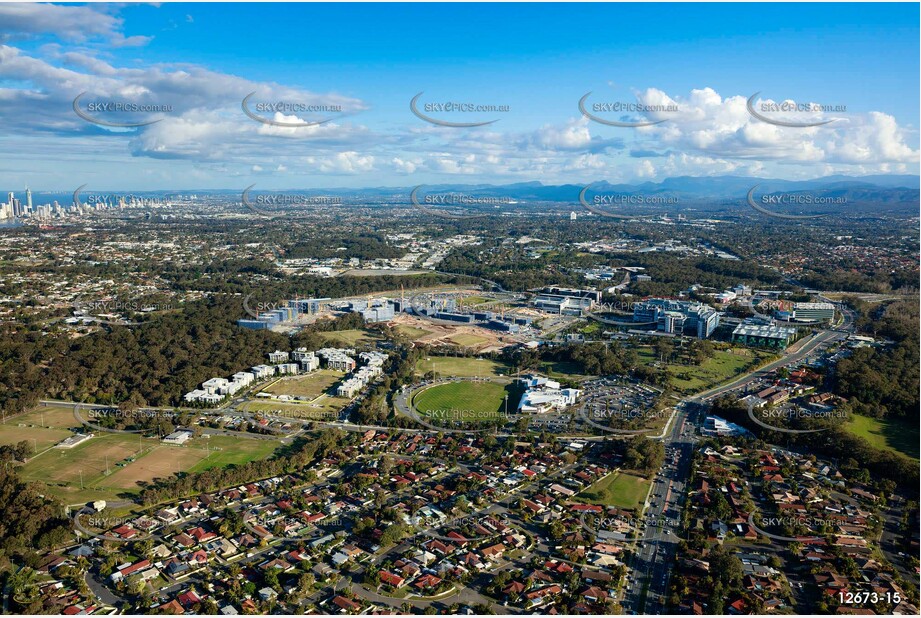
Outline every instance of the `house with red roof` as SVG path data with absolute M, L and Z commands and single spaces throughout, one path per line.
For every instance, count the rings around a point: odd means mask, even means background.
M 388 571 L 382 570 L 379 574 L 381 582 L 398 589 L 405 585 L 406 582 L 404 578 Z

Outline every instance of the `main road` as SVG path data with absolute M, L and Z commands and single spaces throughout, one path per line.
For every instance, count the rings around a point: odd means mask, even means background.
M 668 592 L 672 566 L 675 562 L 679 540 L 681 515 L 686 497 L 694 446 L 697 441 L 697 427 L 701 426 L 711 400 L 721 395 L 742 389 L 780 368 L 798 364 L 806 357 L 847 336 L 852 320 L 850 312 L 845 310 L 843 324 L 836 329 L 820 330 L 788 349 L 781 358 L 727 383 L 698 393 L 678 403 L 670 428 L 662 438 L 666 446 L 665 464 L 652 481 L 644 512 L 642 534 L 636 545 L 628 574 L 628 586 L 622 601 L 625 612 L 636 614 L 660 614 L 668 610 Z

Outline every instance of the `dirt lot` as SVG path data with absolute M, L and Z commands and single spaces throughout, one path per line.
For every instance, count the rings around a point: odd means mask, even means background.
M 417 344 L 440 345 L 451 345 L 456 346 L 461 344 L 476 352 L 486 352 L 500 349 L 519 342 L 514 335 L 501 333 L 477 326 L 461 325 L 444 325 L 407 315 L 399 315 L 388 323 L 393 327 L 400 325 L 407 327 L 403 332 L 412 332 L 408 328 L 424 330 L 428 333 L 413 340 Z

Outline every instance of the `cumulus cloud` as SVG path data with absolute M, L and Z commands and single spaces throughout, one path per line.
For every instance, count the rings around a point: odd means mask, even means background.
M 710 88 L 694 90 L 686 97 L 671 97 L 653 88 L 638 95 L 641 101 L 650 104 L 673 100 L 679 108 L 666 123 L 636 130 L 651 150 L 658 148 L 694 153 L 727 159 L 744 159 L 757 158 L 764 161 L 795 161 L 814 164 L 883 163 L 918 163 L 919 151 L 908 146 L 909 133 L 899 126 L 893 117 L 879 112 L 864 114 L 813 112 L 795 118 L 799 123 L 835 119 L 829 124 L 812 127 L 785 127 L 765 122 L 752 116 L 746 108 L 747 96 L 735 95 L 724 98 Z M 779 103 L 764 98 L 766 104 Z M 756 102 L 756 112 L 762 101 Z
M 109 43 L 117 46 L 143 45 L 153 37 L 140 36 L 126 37 L 120 32 L 124 20 L 107 12 L 106 7 L 89 5 L 83 6 L 47 4 L 15 3 L 1 3 L 0 8 L 0 40 L 12 40 L 33 37 L 46 34 L 52 34 L 66 41 L 80 43 L 96 38 L 107 39 Z
M 646 112 L 642 117 L 665 122 L 635 129 L 609 127 L 580 116 L 555 118 L 531 129 L 511 121 L 468 130 L 431 126 L 407 115 L 405 124 L 383 133 L 363 123 L 369 102 L 330 92 L 315 92 L 285 84 L 260 82 L 190 63 L 126 63 L 120 48 L 145 45 L 151 37 L 126 35 L 116 9 L 95 6 L 0 4 L 0 101 L 4 106 L 0 129 L 21 139 L 23 152 L 38 143 L 62 158 L 82 156 L 91 137 L 114 159 L 144 158 L 166 176 L 171 159 L 183 174 L 262 175 L 289 177 L 300 175 L 360 176 L 380 174 L 367 184 L 386 184 L 386 175 L 425 176 L 427 182 L 466 176 L 472 183 L 531 180 L 580 183 L 601 178 L 622 182 L 680 175 L 747 174 L 809 177 L 825 174 L 917 173 L 919 157 L 916 129 L 900 126 L 895 117 L 883 112 L 815 114 L 816 119 L 836 118 L 831 124 L 808 128 L 782 127 L 753 118 L 746 108 L 747 93 L 720 93 L 706 85 L 682 94 L 655 87 L 633 92 L 638 104 L 678 110 Z M 160 119 L 157 123 L 134 130 L 109 129 L 86 122 L 72 112 L 73 97 L 85 92 L 83 102 L 110 101 L 169 106 L 169 110 L 129 117 L 97 111 L 108 120 Z M 326 108 L 324 112 L 262 110 L 254 113 L 280 123 L 328 121 L 302 128 L 260 123 L 243 115 L 240 102 L 252 92 L 251 104 L 277 102 Z M 15 41 L 31 37 L 58 38 L 28 52 L 16 47 Z M 106 43 L 105 55 L 96 48 Z

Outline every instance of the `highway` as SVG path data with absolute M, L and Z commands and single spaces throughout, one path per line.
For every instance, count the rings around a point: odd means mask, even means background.
M 681 512 L 686 492 L 685 484 L 689 476 L 694 447 L 697 438 L 694 426 L 702 420 L 705 407 L 693 402 L 683 401 L 676 407 L 676 415 L 665 438 L 666 450 L 665 465 L 652 482 L 643 519 L 642 535 L 637 542 L 635 551 L 628 574 L 628 588 L 621 603 L 627 613 L 659 614 L 664 611 L 667 603 L 668 577 L 676 556 Z

